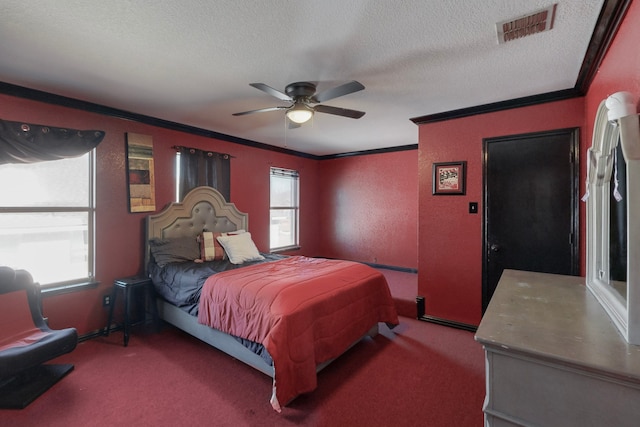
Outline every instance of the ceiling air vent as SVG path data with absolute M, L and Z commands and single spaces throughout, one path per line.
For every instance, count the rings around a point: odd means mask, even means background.
M 497 23 L 496 26 L 498 39 L 498 43 L 501 44 L 534 34 L 550 30 L 553 28 L 554 21 L 557 3 L 549 7 L 521 17 Z

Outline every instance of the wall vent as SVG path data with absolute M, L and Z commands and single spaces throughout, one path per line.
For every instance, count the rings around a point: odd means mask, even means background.
M 553 28 L 557 3 L 549 7 L 521 17 L 497 23 L 496 27 L 498 39 L 498 43 L 501 44 L 538 33 L 551 30 Z

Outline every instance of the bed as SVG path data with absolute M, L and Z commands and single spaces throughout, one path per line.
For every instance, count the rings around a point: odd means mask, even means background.
M 363 264 L 348 261 L 257 253 L 248 228 L 248 215 L 239 211 L 234 204 L 226 201 L 221 194 L 211 187 L 198 187 L 187 194 L 182 203 L 173 203 L 160 212 L 146 217 L 145 266 L 158 294 L 158 315 L 165 321 L 273 378 L 271 405 L 278 411 L 298 395 L 312 391 L 317 385 L 317 372 L 366 336 L 376 336 L 379 321 L 393 327 L 398 324 L 398 317 L 384 276 L 376 270 Z M 205 236 L 216 236 L 215 243 L 245 242 L 240 250 L 225 244 L 223 254 L 205 252 Z M 249 256 L 244 254 L 245 244 L 252 247 Z M 197 254 L 191 246 L 196 240 Z

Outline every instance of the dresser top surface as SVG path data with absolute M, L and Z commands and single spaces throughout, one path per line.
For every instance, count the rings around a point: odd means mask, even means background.
M 599 303 L 586 287 L 584 278 L 513 270 L 505 270 L 476 333 L 476 339 L 486 347 L 519 352 L 534 357 L 563 362 L 618 376 L 640 379 L 640 346 L 631 345 L 626 342 Z

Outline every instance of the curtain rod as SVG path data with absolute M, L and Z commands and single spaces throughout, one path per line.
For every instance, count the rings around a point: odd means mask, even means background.
M 230 158 L 237 158 L 227 153 L 221 153 L 211 150 L 206 150 L 195 148 L 177 145 L 175 145 L 170 148 L 177 150 L 184 149 L 189 150 L 193 152 L 198 151 L 208 152 L 213 153 L 224 156 L 228 156 Z

